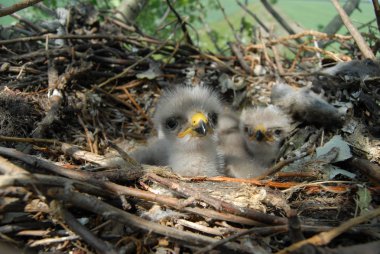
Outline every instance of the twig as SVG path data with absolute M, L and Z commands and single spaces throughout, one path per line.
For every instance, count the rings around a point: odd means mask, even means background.
M 358 169 L 364 173 L 369 177 L 375 179 L 376 181 L 380 181 L 380 166 L 376 165 L 377 164 L 372 163 L 368 160 L 355 157 L 348 161 L 352 168 L 353 167 Z
M 2 174 L 9 175 L 30 174 L 29 173 L 29 172 L 18 166 L 12 163 L 6 159 L 0 156 L 0 171 Z
M 235 29 L 232 24 L 228 18 L 226 13 L 225 10 L 221 4 L 219 0 L 216 0 L 216 2 L 218 6 L 221 10 L 225 20 L 226 20 L 227 23 L 230 28 L 232 33 L 233 33 L 234 36 L 236 41 L 240 43 L 238 44 L 241 44 L 241 40 L 237 34 Z
M 188 44 L 193 46 L 194 44 L 191 38 L 187 29 L 186 24 L 182 19 L 181 17 L 172 5 L 170 1 L 171 0 L 166 0 L 167 3 L 171 11 L 173 12 L 177 19 L 185 36 L 186 40 L 186 41 Z
M 216 239 L 188 232 L 165 226 L 152 222 L 146 220 L 110 205 L 102 201 L 95 197 L 75 192 L 66 193 L 61 189 L 50 189 L 47 194 L 52 198 L 61 200 L 71 203 L 77 207 L 100 215 L 106 219 L 110 219 L 115 220 L 130 226 L 138 228 L 148 232 L 153 232 L 197 246 L 205 244 L 215 243 Z M 235 244 L 231 244 L 226 246 L 230 249 L 237 251 L 246 251 L 245 249 Z
M 103 179 L 99 180 L 94 177 L 92 173 L 88 172 L 82 171 L 69 170 L 54 164 L 48 161 L 42 160 L 30 155 L 25 154 L 14 149 L 2 147 L 0 147 L 0 154 L 2 155 L 11 157 L 22 161 L 28 164 L 38 168 L 42 168 L 54 173 L 73 179 L 86 182 L 101 188 L 106 191 L 111 192 L 117 195 L 124 195 L 131 196 L 143 199 L 149 201 L 155 202 L 175 208 L 179 208 L 183 207 L 182 204 L 183 201 L 173 197 L 165 195 L 159 195 L 138 189 L 120 185 L 107 181 Z
M 223 54 L 223 50 L 221 48 L 218 44 L 218 40 L 217 39 L 216 34 L 214 34 L 206 20 L 205 15 L 205 8 L 203 8 L 202 2 L 201 0 L 197 0 L 198 5 L 200 6 L 198 18 L 203 25 L 210 40 L 213 44 L 215 48 L 218 52 L 219 54 Z
M 11 16 L 19 20 L 24 23 L 32 29 L 38 33 L 41 34 L 46 32 L 46 30 L 40 27 L 34 23 L 27 19 L 15 13 L 14 13 L 9 16 Z M 0 6 L 1 8 L 1 4 Z
M 254 233 L 259 234 L 265 234 L 269 232 L 272 233 L 282 233 L 287 231 L 287 227 L 285 226 L 273 226 L 271 227 L 266 227 L 256 228 L 256 227 L 246 230 L 244 230 L 231 236 L 209 245 L 201 249 L 194 253 L 195 254 L 200 254 L 207 253 L 219 246 L 220 246 L 236 239 L 240 237 L 245 235 Z
M 361 216 L 353 218 L 343 223 L 339 226 L 328 231 L 323 232 L 305 240 L 300 241 L 276 253 L 277 254 L 284 254 L 293 252 L 298 249 L 307 244 L 317 245 L 318 246 L 328 244 L 332 240 L 338 236 L 345 232 L 354 226 L 365 222 L 380 215 L 380 208 L 377 208 Z
M 238 207 L 234 205 L 218 199 L 212 197 L 208 195 L 193 189 L 184 185 L 179 182 L 163 178 L 153 173 L 149 173 L 145 175 L 150 179 L 178 192 L 187 197 L 193 197 L 202 201 L 212 206 L 216 209 L 225 211 L 233 214 L 250 218 L 254 220 L 262 222 L 268 224 L 272 224 L 279 225 L 287 223 L 287 219 L 276 216 L 265 214 L 249 208 Z
M 43 137 L 46 130 L 58 117 L 58 115 L 63 99 L 62 91 L 63 91 L 70 80 L 77 76 L 82 74 L 87 71 L 91 68 L 91 64 L 82 63 L 80 67 L 76 68 L 71 65 L 68 66 L 63 74 L 59 75 L 54 63 L 52 59 L 49 55 L 49 51 L 46 50 L 48 60 L 48 81 L 49 93 L 48 95 L 49 99 L 50 107 L 44 118 L 38 123 L 38 127 L 34 131 L 32 136 L 35 138 L 39 138 Z M 48 37 L 46 37 L 46 49 L 48 45 Z
M 251 11 L 244 5 L 238 0 L 236 0 L 236 1 L 241 8 L 254 18 L 255 21 L 268 33 L 269 33 L 269 28 L 260 20 L 256 14 Z
M 227 228 L 218 228 L 212 227 L 214 228 L 209 227 L 196 223 L 186 220 L 182 219 L 178 219 L 176 222 L 180 225 L 193 229 L 198 231 L 212 235 L 215 235 L 222 236 L 228 233 L 232 232 L 236 232 L 236 230 L 232 230 Z
M 274 174 L 281 170 L 284 167 L 294 162 L 311 154 L 314 151 L 308 151 L 308 152 L 295 157 L 280 161 L 274 165 L 261 175 L 255 178 L 255 179 L 260 180 L 266 177 Z
M 294 30 L 288 23 L 268 2 L 267 0 L 261 0 L 261 2 L 264 6 L 272 15 L 283 28 L 290 34 L 296 34 L 296 32 Z M 300 44 L 301 44 L 304 42 L 300 39 L 298 38 L 294 39 Z
M 85 242 L 96 250 L 100 253 L 112 254 L 116 254 L 117 252 L 116 250 L 97 237 L 88 229 L 80 223 L 78 221 L 72 214 L 61 205 L 59 205 L 58 208 L 59 209 L 59 213 L 64 221 L 69 227 L 72 231 L 79 235 Z
M 341 17 L 338 14 L 324 27 L 323 32 L 329 34 L 333 34 L 337 33 L 342 26 L 343 24 Z M 355 9 L 359 7 L 360 0 L 353 0 L 349 1 L 346 1 L 346 2 L 343 7 L 343 8 L 348 15 L 351 15 Z M 324 48 L 335 41 L 331 40 L 329 41 L 323 42 L 319 42 L 319 47 Z
M 353 36 L 349 36 L 337 34 L 332 34 L 332 35 L 316 31 L 311 30 L 307 30 L 296 34 L 294 34 L 287 36 L 283 36 L 276 39 L 270 40 L 265 43 L 265 45 L 261 44 L 255 45 L 249 45 L 247 46 L 247 50 L 254 49 L 259 49 L 264 48 L 264 47 L 283 43 L 290 40 L 294 40 L 307 36 L 314 36 L 320 40 L 324 39 L 333 40 L 351 40 Z
M 378 29 L 380 32 L 380 6 L 378 0 L 372 0 L 373 5 L 376 18 Z
M 241 66 L 245 71 L 248 75 L 252 75 L 254 73 L 245 61 L 242 53 L 241 52 L 239 47 L 234 43 L 229 43 L 229 45 L 232 51 L 237 58 Z
M 42 245 L 47 245 L 62 242 L 70 241 L 79 239 L 81 237 L 74 235 L 76 236 L 68 236 L 56 238 L 57 237 L 52 238 L 48 238 L 34 241 L 29 244 L 30 247 L 36 247 Z
M 41 0 L 24 0 L 20 2 L 12 5 L 13 6 L 8 7 L 0 8 L 0 17 L 8 15 L 23 9 L 33 5 L 37 3 L 43 1 Z
M 224 213 L 218 212 L 214 210 L 204 208 L 192 207 L 187 207 L 183 208 L 183 211 L 189 212 L 207 217 L 216 220 L 220 220 L 232 222 L 245 225 L 256 226 L 262 226 L 265 224 L 256 221 L 239 216 L 231 214 Z
M 17 174 L 13 175 L 0 175 L 0 187 L 3 188 L 10 186 L 24 186 L 37 185 L 52 186 L 56 186 L 65 187 L 71 185 L 77 189 L 84 192 L 100 196 L 116 197 L 117 195 L 114 194 L 101 188 L 85 182 L 81 181 L 74 180 L 59 176 L 55 176 L 39 174 Z
M 361 35 L 351 22 L 348 16 L 339 3 L 338 0 L 331 0 L 334 6 L 337 10 L 342 19 L 342 20 L 346 27 L 349 31 L 356 43 L 364 57 L 367 58 L 375 60 L 375 56 L 371 50 L 368 46 L 365 41 Z
M 96 88 L 100 88 L 115 80 L 124 76 L 131 70 L 139 64 L 149 58 L 156 53 L 161 49 L 168 43 L 169 39 L 166 40 L 166 41 L 162 43 L 162 44 L 145 56 L 137 61 L 133 64 L 126 68 L 120 73 L 109 79 L 96 86 Z M 169 37 L 170 39 L 170 36 Z

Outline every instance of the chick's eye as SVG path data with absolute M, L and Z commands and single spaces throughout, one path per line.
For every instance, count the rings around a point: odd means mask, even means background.
M 244 127 L 244 132 L 250 136 L 254 133 L 253 132 L 251 128 L 247 126 Z
M 178 121 L 174 118 L 170 118 L 166 120 L 166 127 L 171 130 L 175 129 L 178 125 Z
M 209 113 L 209 118 L 211 122 L 213 125 L 217 125 L 218 121 L 218 115 L 215 113 L 211 113 L 210 115 Z
M 275 129 L 277 130 L 274 130 L 274 134 L 276 135 L 280 135 L 282 132 L 283 131 L 279 129 Z

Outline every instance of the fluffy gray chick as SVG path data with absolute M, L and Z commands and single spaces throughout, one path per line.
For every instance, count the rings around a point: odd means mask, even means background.
M 311 91 L 309 87 L 299 88 L 294 88 L 284 83 L 277 83 L 272 87 L 271 96 L 271 100 L 274 105 L 276 105 L 297 120 L 303 121 L 307 123 L 330 128 L 343 124 L 344 116 L 338 109 L 331 105 L 321 96 Z
M 272 105 L 267 107 L 250 108 L 244 109 L 239 118 L 237 114 L 228 111 L 222 114 L 219 121 L 218 130 L 220 138 L 220 147 L 225 156 L 226 169 L 226 174 L 233 177 L 244 178 L 251 178 L 260 175 L 270 166 L 277 157 L 282 142 L 291 130 L 290 119 L 278 108 Z
M 183 176 L 213 176 L 222 175 L 221 172 L 223 165 L 223 157 L 217 148 L 218 139 L 215 130 L 219 115 L 222 107 L 218 96 L 211 90 L 202 86 L 193 87 L 185 86 L 179 86 L 174 89 L 166 91 L 161 97 L 157 105 L 153 121 L 158 133 L 158 137 L 150 142 L 147 148 L 132 153 L 132 156 L 141 163 L 155 165 L 166 165 L 171 167 L 174 172 Z
M 273 105 L 270 105 L 266 107 L 248 108 L 243 110 L 240 119 L 240 125 L 239 127 L 242 134 L 243 132 L 243 137 L 246 147 L 249 152 L 261 166 L 266 167 L 271 166 L 277 157 L 281 146 L 284 140 L 288 135 L 291 130 L 291 120 L 281 109 Z

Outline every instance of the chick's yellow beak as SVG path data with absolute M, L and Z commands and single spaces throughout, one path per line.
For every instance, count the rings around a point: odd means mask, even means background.
M 257 125 L 254 129 L 254 130 L 250 138 L 251 141 L 256 140 L 260 142 L 263 141 L 271 142 L 274 141 L 273 135 L 271 135 L 266 128 L 262 125 Z
M 202 136 L 206 136 L 209 128 L 208 127 L 208 120 L 206 116 L 202 113 L 198 112 L 193 115 L 192 116 L 190 120 L 190 127 L 181 132 L 176 135 L 180 138 L 182 138 L 189 134 L 192 136 L 200 137 Z

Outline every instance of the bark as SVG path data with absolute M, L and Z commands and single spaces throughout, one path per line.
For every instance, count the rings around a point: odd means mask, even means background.
M 134 23 L 134 22 L 140 13 L 144 8 L 148 1 L 149 0 L 125 0 L 121 2 L 118 8 L 120 11 L 124 16 L 124 17 L 128 23 Z
M 329 34 L 333 34 L 337 33 L 339 29 L 343 26 L 343 23 L 341 18 L 339 14 L 337 14 L 326 26 L 323 30 L 323 32 Z M 355 9 L 358 8 L 360 0 L 348 0 L 343 7 L 343 8 L 349 17 Z

